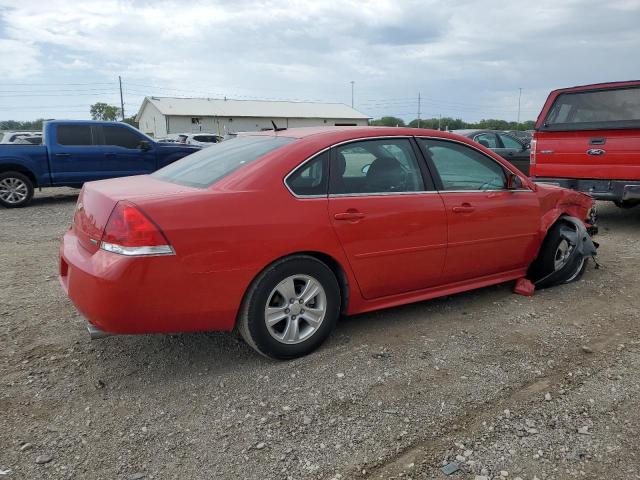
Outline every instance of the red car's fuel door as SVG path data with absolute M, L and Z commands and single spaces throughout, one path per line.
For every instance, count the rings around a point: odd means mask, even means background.
M 350 263 L 363 296 L 370 299 L 428 288 L 439 283 L 444 265 L 447 239 L 446 213 L 441 197 L 433 188 L 425 170 L 419 163 L 412 141 L 408 138 L 390 138 L 358 141 L 336 146 L 331 154 L 329 209 L 330 220 Z
M 437 182 L 446 209 L 448 221 L 448 247 L 442 283 L 451 283 L 526 268 L 536 255 L 539 244 L 540 205 L 536 193 L 526 188 L 507 189 L 507 170 L 500 163 L 481 152 L 464 144 L 452 141 L 432 139 L 417 139 L 431 166 L 437 173 Z

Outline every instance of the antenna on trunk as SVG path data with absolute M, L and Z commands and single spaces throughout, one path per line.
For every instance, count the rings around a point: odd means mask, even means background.
M 282 131 L 286 130 L 288 128 L 284 127 L 281 128 L 277 127 L 277 126 L 273 120 L 271 120 L 272 126 L 273 124 L 273 129 L 275 132 Z

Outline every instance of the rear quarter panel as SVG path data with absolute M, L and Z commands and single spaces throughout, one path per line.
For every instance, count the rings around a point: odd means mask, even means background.
M 256 190 L 237 192 L 208 192 L 202 195 L 175 198 L 169 203 L 159 198 L 142 200 L 137 203 L 162 229 L 176 253 L 180 266 L 170 287 L 179 290 L 186 305 L 198 305 L 200 318 L 210 317 L 215 323 L 216 329 L 229 330 L 233 328 L 238 308 L 247 289 L 254 278 L 268 265 L 278 259 L 298 252 L 319 252 L 330 256 L 345 265 L 342 253 L 328 218 L 326 198 L 295 200 L 283 186 L 282 191 Z

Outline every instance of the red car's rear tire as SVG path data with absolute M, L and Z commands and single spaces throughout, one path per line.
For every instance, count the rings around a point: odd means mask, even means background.
M 333 329 L 340 314 L 341 297 L 338 282 L 330 268 L 316 258 L 305 255 L 296 255 L 276 262 L 265 269 L 253 282 L 247 292 L 239 313 L 237 328 L 245 341 L 258 352 L 268 357 L 279 359 L 288 359 L 303 356 L 310 353 L 323 343 Z

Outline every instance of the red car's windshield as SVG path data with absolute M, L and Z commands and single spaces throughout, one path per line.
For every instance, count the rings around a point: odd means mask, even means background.
M 294 141 L 294 138 L 263 136 L 240 137 L 216 144 L 186 157 L 155 172 L 152 176 L 158 179 L 189 186 L 200 188 L 206 188 L 239 168 L 254 161 L 268 153 L 284 146 Z

